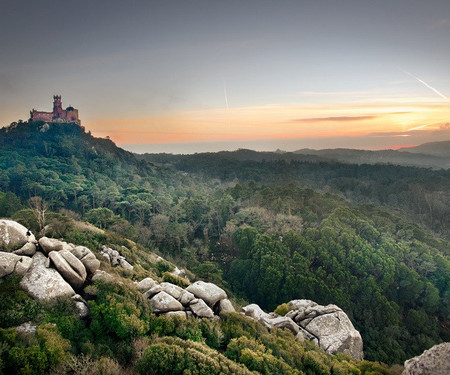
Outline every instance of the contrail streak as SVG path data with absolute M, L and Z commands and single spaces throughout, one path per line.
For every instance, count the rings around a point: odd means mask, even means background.
M 227 81 L 223 80 L 224 91 L 224 95 L 227 109 L 229 109 L 228 99 L 227 94 L 226 82 Z
M 449 100 L 449 98 L 443 94 L 438 91 L 438 90 L 431 86 L 427 83 L 421 79 L 412 74 L 412 73 L 402 70 L 404 73 L 410 76 L 418 81 L 431 90 L 444 99 Z
M 409 131 L 418 130 L 424 128 L 428 126 L 429 125 L 422 125 L 420 126 L 419 126 L 408 129 L 406 130 Z

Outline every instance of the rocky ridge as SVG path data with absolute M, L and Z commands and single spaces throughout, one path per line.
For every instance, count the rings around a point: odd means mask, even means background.
M 88 283 L 101 279 L 107 282 L 115 282 L 115 277 L 100 269 L 100 262 L 92 251 L 86 247 L 72 244 L 52 238 L 42 237 L 37 241 L 30 231 L 18 223 L 7 220 L 0 220 L 0 246 L 13 252 L 0 252 L 0 279 L 14 272 L 24 277 L 19 284 L 34 298 L 41 301 L 63 296 L 71 296 L 79 318 L 85 318 L 90 314 L 86 301 L 77 293 Z M 356 359 L 363 359 L 362 339 L 345 313 L 335 305 L 322 306 L 310 300 L 293 300 L 289 302 L 290 310 L 284 317 L 275 313 L 266 313 L 255 303 L 242 308 L 242 314 L 256 320 L 269 329 L 276 327 L 290 330 L 297 339 L 312 341 L 329 354 L 344 353 Z M 212 283 L 197 281 L 184 288 L 169 282 L 160 282 L 148 277 L 135 284 L 136 288 L 149 300 L 154 312 L 158 315 L 220 319 L 220 313 L 236 311 L 224 290 Z M 101 255 L 110 265 L 132 270 L 133 266 L 116 250 L 103 246 L 101 250 Z M 176 269 L 175 275 L 182 276 L 182 271 Z
M 344 353 L 356 359 L 363 360 L 363 343 L 361 335 L 354 327 L 347 315 L 337 305 L 331 305 L 324 306 L 320 305 L 310 300 L 300 299 L 298 300 L 293 300 L 288 303 L 290 311 L 284 316 L 279 315 L 274 312 L 270 313 L 265 313 L 258 305 L 254 304 L 243 307 L 243 312 L 248 316 L 258 321 L 265 326 L 269 328 L 273 327 L 289 329 L 294 334 L 297 339 L 311 341 L 329 354 Z

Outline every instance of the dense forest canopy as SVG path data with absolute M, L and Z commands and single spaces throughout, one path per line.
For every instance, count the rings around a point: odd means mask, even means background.
M 95 138 L 78 125 L 32 122 L 14 125 L 0 131 L 0 216 L 12 216 L 23 222 L 30 198 L 38 196 L 53 210 L 86 220 L 100 227 L 125 234 L 150 250 L 159 252 L 186 265 L 200 277 L 219 283 L 237 296 L 259 304 L 268 310 L 293 298 L 308 298 L 323 304 L 335 303 L 345 310 L 363 337 L 367 359 L 398 364 L 439 342 L 450 340 L 450 264 L 449 260 L 450 170 L 438 170 L 390 165 L 348 164 L 301 155 L 297 158 L 279 158 L 246 150 L 230 153 L 183 155 L 151 155 L 137 156 L 116 147 L 111 140 Z

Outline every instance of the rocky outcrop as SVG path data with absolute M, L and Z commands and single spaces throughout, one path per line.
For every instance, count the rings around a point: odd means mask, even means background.
M 294 309 L 285 315 L 294 321 L 305 331 L 310 335 L 317 339 L 318 346 L 330 354 L 343 353 L 348 355 L 356 359 L 363 359 L 363 342 L 360 334 L 354 327 L 347 315 L 336 305 L 332 305 L 323 306 L 309 300 L 294 300 L 289 303 Z
M 19 248 L 24 245 L 28 242 L 34 242 L 36 241 L 35 237 L 27 228 L 20 224 L 14 221 L 10 220 L 0 219 L 0 248 L 7 249 L 13 248 L 15 249 Z
M 274 327 L 283 329 L 284 328 L 288 329 L 289 330 L 295 335 L 299 334 L 300 329 L 298 325 L 290 318 L 283 316 L 277 316 L 279 317 L 271 318 L 264 317 L 259 321 L 262 323 L 267 327 L 269 328 Z
M 86 270 L 82 262 L 74 255 L 70 251 L 66 250 L 62 250 L 58 251 L 51 251 L 48 255 L 55 267 L 67 282 L 75 289 L 79 289 L 83 286 L 87 276 Z
M 107 262 L 111 264 L 113 266 L 119 266 L 125 269 L 132 270 L 133 270 L 134 267 L 116 250 L 109 248 L 106 246 L 102 246 L 101 254 Z
M 401 375 L 446 375 L 450 374 L 450 343 L 446 342 L 432 347 L 431 349 L 427 350 L 421 355 L 405 361 L 404 366 L 405 368 Z
M 329 354 L 344 353 L 356 359 L 363 359 L 363 344 L 361 336 L 354 327 L 347 315 L 337 305 L 332 305 L 322 306 L 310 300 L 293 300 L 288 303 L 292 309 L 283 317 L 273 313 L 265 313 L 258 305 L 252 304 L 243 308 L 244 314 L 260 322 L 264 325 L 269 328 L 273 327 L 289 329 L 298 339 L 312 341 Z
M 153 279 L 149 277 L 148 277 L 138 282 L 140 283 L 136 283 L 136 286 L 139 291 L 144 292 L 150 289 L 158 283 Z
M 231 312 L 235 311 L 233 306 L 227 298 L 226 292 L 217 286 L 211 283 L 197 282 L 184 289 L 171 283 L 167 282 L 158 283 L 149 277 L 136 284 L 137 288 L 142 292 L 144 297 L 149 299 L 155 313 L 170 316 L 177 316 L 184 317 L 195 316 L 201 318 L 215 318 L 214 309 L 218 315 L 223 312 Z M 152 286 L 149 289 L 145 290 L 148 286 Z
M 40 252 L 36 252 L 32 259 L 32 264 L 24 276 L 20 283 L 21 287 L 27 291 L 31 296 L 39 300 L 46 300 L 62 296 L 72 296 L 76 293 L 71 286 L 66 282 L 56 269 L 46 267 L 47 257 Z
M 32 242 L 27 242 L 27 243 L 23 245 L 20 249 L 13 251 L 14 254 L 19 255 L 33 256 L 36 252 L 37 248 L 36 249 L 36 244 Z
M 61 241 L 53 238 L 43 237 L 38 240 L 40 250 L 45 254 L 48 254 L 53 251 L 58 251 L 63 250 L 65 244 Z
M 210 318 L 214 317 L 214 314 L 211 308 L 201 299 L 195 299 L 190 302 L 189 307 L 192 312 L 198 317 L 203 318 Z
M 216 305 L 216 311 L 218 315 L 219 315 L 224 312 L 235 312 L 234 306 L 232 304 L 230 300 L 226 298 L 219 301 Z
M 110 274 L 102 270 L 97 270 L 92 277 L 91 280 L 93 282 L 97 281 L 97 280 L 109 283 L 113 283 L 116 282 L 116 279 Z
M 254 319 L 259 321 L 262 318 L 270 318 L 269 314 L 264 312 L 257 304 L 251 304 L 242 308 L 242 310 L 246 316 L 248 316 Z
M 82 246 L 76 246 L 76 247 L 70 250 L 73 255 L 79 259 L 84 266 L 86 270 L 89 275 L 93 275 L 100 267 L 100 262 L 92 252 L 91 250 L 86 247 Z
M 18 274 L 23 276 L 27 271 L 31 265 L 32 261 L 30 257 L 25 256 L 21 256 L 11 253 L 4 252 L 0 252 L 0 279 L 14 272 Z
M 197 281 L 186 288 L 186 290 L 192 293 L 195 297 L 203 300 L 212 308 L 219 301 L 223 299 L 227 298 L 226 292 L 214 284 L 201 281 Z
M 171 311 L 183 311 L 183 305 L 173 297 L 165 292 L 161 291 L 150 299 L 150 302 L 155 313 L 165 313 Z

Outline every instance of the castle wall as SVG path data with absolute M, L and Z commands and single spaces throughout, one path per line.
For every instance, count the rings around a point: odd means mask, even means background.
M 53 120 L 53 112 L 48 112 L 32 111 L 31 114 L 31 120 L 34 121 L 39 121 L 37 120 L 48 122 L 52 122 Z

